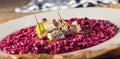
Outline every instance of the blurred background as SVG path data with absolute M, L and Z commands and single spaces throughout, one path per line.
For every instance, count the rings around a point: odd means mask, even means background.
M 30 14 L 32 13 L 17 13 L 13 10 L 17 7 L 19 7 L 27 4 L 30 0 L 0 0 L 0 23 L 2 23 L 8 21 L 12 19 L 18 18 L 26 15 Z
M 115 8 L 120 8 L 119 1 L 120 0 L 0 0 L 0 23 L 3 23 L 8 21 L 14 19 L 22 17 L 26 15 L 28 15 L 40 12 L 53 10 L 62 9 L 74 8 L 83 7 L 100 7 Z M 38 12 L 33 12 L 33 11 L 37 11 Z

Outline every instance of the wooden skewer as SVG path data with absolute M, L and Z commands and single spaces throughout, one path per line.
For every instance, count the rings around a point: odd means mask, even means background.
M 58 10 L 58 14 L 60 18 L 64 24 L 65 25 L 70 26 L 70 24 L 69 24 L 63 19 L 62 18 Z
M 38 20 L 36 16 L 35 15 L 35 19 L 37 24 L 40 31 L 41 33 L 41 28 L 40 28 Z
M 58 15 L 60 18 L 64 23 L 65 25 L 66 23 L 62 18 L 58 10 Z
M 62 19 L 60 14 L 58 10 L 58 15 L 60 18 L 61 19 Z

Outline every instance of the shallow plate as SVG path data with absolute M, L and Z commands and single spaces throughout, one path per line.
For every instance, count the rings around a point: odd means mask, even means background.
M 66 18 L 79 17 L 79 18 L 86 17 L 96 19 L 105 19 L 110 21 L 115 24 L 119 27 L 120 27 L 120 11 L 119 9 L 105 8 L 79 8 L 75 9 L 70 9 L 62 10 L 60 11 L 62 18 Z M 13 20 L 3 24 L 0 24 L 0 41 L 7 36 L 12 33 L 23 28 L 30 27 L 28 26 L 36 25 L 35 19 L 34 16 L 36 15 L 39 21 L 41 21 L 42 18 L 46 18 L 50 20 L 54 18 L 59 18 L 57 14 L 57 11 L 53 11 L 49 12 L 43 13 L 34 14 L 29 16 L 24 16 L 26 17 L 19 18 L 15 20 Z M 91 50 L 96 50 L 104 48 L 110 44 L 120 44 L 120 34 L 119 32 L 116 36 L 109 40 L 105 42 L 95 46 L 81 50 L 78 50 L 80 51 Z M 1 52 L 3 51 L 0 51 L 0 55 L 6 55 L 8 54 Z M 76 51 L 75 52 L 67 53 L 68 54 L 75 53 L 79 51 Z

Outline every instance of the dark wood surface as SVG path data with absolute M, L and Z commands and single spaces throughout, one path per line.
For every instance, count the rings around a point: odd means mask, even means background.
M 13 19 L 15 19 L 23 16 L 33 14 L 31 13 L 15 13 L 14 10 L 16 7 L 20 7 L 27 4 L 29 1 L 30 0 L 0 0 L 0 23 L 3 23 Z

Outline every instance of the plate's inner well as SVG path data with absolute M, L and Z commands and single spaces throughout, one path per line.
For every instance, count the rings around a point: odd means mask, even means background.
M 49 42 L 45 40 L 47 40 L 47 38 L 44 38 L 40 39 L 37 35 L 35 29 L 36 26 L 32 26 L 19 30 L 18 31 L 11 34 L 5 38 L 0 42 L 0 49 L 4 52 L 10 54 L 18 54 L 33 53 L 37 54 L 40 53 L 55 54 L 59 54 L 64 53 L 71 52 L 87 48 L 97 45 L 106 41 L 110 39 L 116 35 L 118 31 L 118 30 L 117 26 L 110 22 L 106 20 L 100 20 L 85 18 L 71 18 L 66 21 L 70 23 L 71 23 L 75 21 L 79 22 L 78 23 L 80 28 L 82 29 L 81 33 L 80 33 L 74 35 L 70 35 L 62 39 Z

